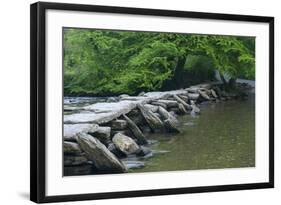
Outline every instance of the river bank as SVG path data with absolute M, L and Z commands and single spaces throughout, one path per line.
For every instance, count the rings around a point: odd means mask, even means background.
M 110 102 L 102 102 L 91 104 L 90 100 L 85 104 L 81 103 L 80 106 L 71 106 L 73 102 L 67 103 L 65 107 L 64 126 L 64 175 L 70 175 L 89 174 L 130 172 L 136 168 L 140 171 L 155 171 L 146 165 L 146 159 L 155 158 L 163 155 L 163 159 L 168 152 L 167 150 L 153 150 L 158 141 L 156 136 L 164 136 L 167 132 L 169 140 L 173 141 L 173 136 L 178 136 L 182 137 L 182 118 L 189 117 L 195 117 L 199 115 L 205 104 L 215 104 L 229 100 L 240 97 L 234 93 L 226 93 L 223 89 L 222 85 L 218 83 L 209 83 L 193 86 L 180 90 L 165 92 L 157 92 L 143 93 L 139 96 L 133 96 L 121 95 L 119 99 L 113 98 L 102 99 Z M 250 87 L 240 84 L 243 88 L 247 89 Z M 159 168 L 163 167 L 160 162 Z M 252 166 L 251 162 L 248 166 Z

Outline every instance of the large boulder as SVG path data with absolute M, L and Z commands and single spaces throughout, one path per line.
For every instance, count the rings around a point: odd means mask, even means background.
M 135 141 L 131 138 L 127 136 L 120 133 L 117 133 L 112 139 L 112 141 L 119 150 L 128 155 L 137 153 L 138 152 L 140 148 Z
M 94 162 L 95 167 L 99 170 L 102 171 L 109 171 L 115 173 L 126 172 L 127 170 L 123 163 L 117 159 L 115 155 L 108 150 L 101 142 L 94 137 L 85 133 L 79 133 L 78 136 L 77 140 L 81 148 L 86 154 L 87 158 Z

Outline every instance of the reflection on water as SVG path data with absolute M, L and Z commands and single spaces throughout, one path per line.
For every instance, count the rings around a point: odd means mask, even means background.
M 180 117 L 181 124 L 181 134 L 151 134 L 148 138 L 155 139 L 159 142 L 152 145 L 151 148 L 155 150 L 168 150 L 167 154 L 155 155 L 151 158 L 143 159 L 145 166 L 141 168 L 129 170 L 132 172 L 141 172 L 162 171 L 208 169 L 219 168 L 227 168 L 250 167 L 255 166 L 255 98 L 253 94 L 248 100 L 240 101 L 236 100 L 206 105 L 201 105 L 202 114 L 195 118 L 188 115 Z

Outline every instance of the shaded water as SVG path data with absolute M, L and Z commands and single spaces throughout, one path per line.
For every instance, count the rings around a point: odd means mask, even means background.
M 189 115 L 186 115 L 179 118 L 182 124 L 180 134 L 151 134 L 149 138 L 159 141 L 150 147 L 154 150 L 165 150 L 169 152 L 142 160 L 145 164 L 144 168 L 135 169 L 131 169 L 130 172 L 141 172 L 162 171 L 208 169 L 219 168 L 227 168 L 250 167 L 255 166 L 255 99 L 253 93 L 248 100 L 241 101 L 235 100 L 205 105 L 201 105 L 202 114 L 194 118 Z

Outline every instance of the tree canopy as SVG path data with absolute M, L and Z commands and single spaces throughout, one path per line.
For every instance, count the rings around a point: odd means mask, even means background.
M 241 77 L 254 79 L 255 71 L 255 37 L 249 37 L 224 36 L 214 35 L 205 35 L 149 32 L 116 31 L 89 29 L 64 29 L 64 89 L 65 95 L 117 95 L 123 93 L 132 94 L 136 94 L 142 91 L 147 91 L 180 88 L 197 81 L 212 80 L 214 70 L 218 70 L 221 74 L 227 72 L 233 78 Z

